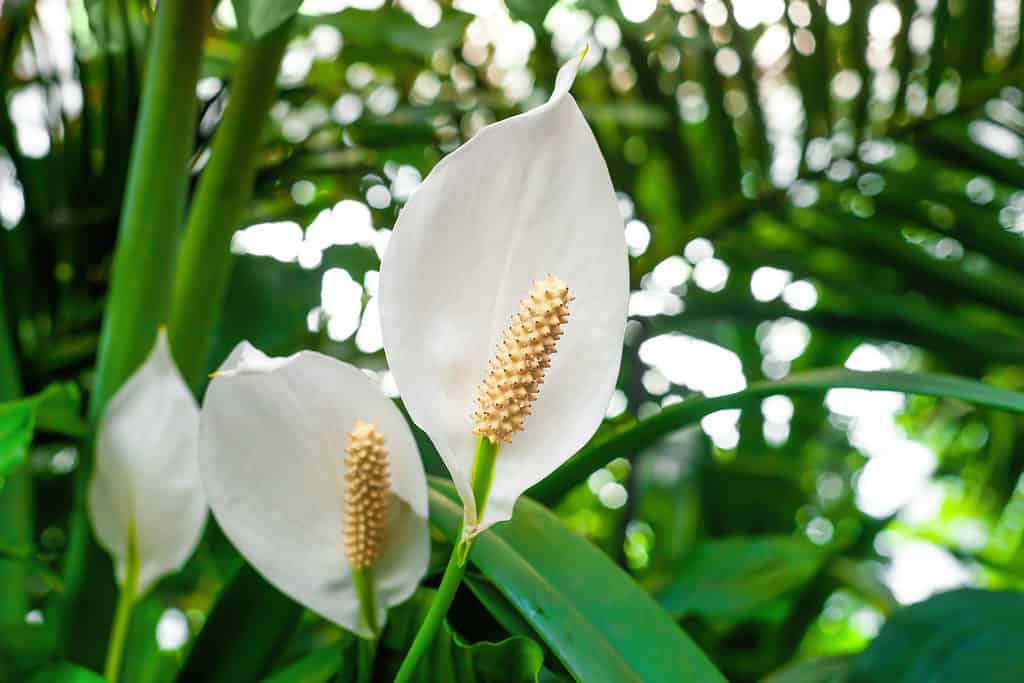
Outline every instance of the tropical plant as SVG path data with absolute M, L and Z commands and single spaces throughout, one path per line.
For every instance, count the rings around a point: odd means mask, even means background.
M 430 681 L 759 681 L 786 683 L 1024 680 L 1024 655 L 1008 645 L 1024 637 L 1024 276 L 1024 3 L 1002 0 L 221 0 L 4 0 L 0 14 L 0 681 L 95 682 L 194 683 L 389 681 L 413 674 Z M 429 383 L 473 390 L 482 379 L 430 375 L 438 355 L 457 365 L 459 349 L 424 347 L 421 366 L 410 320 L 449 336 L 500 334 L 501 324 L 437 309 L 437 263 L 487 264 L 470 228 L 446 220 L 480 197 L 447 184 L 428 212 L 408 203 L 440 160 L 489 125 L 542 105 L 555 89 L 559 67 L 580 59 L 572 91 L 609 169 L 629 255 L 628 315 L 616 387 L 597 433 L 574 455 L 559 440 L 542 467 L 493 485 L 513 516 L 473 535 L 465 470 L 450 481 L 446 405 L 430 406 Z M 427 474 L 431 554 L 424 573 L 414 547 L 376 639 L 362 588 L 326 584 L 319 545 L 296 550 L 314 516 L 284 519 L 290 507 L 236 508 L 238 497 L 261 487 L 287 497 L 290 480 L 274 481 L 271 414 L 197 439 L 191 393 L 230 423 L 250 400 L 319 436 L 336 415 L 353 440 L 377 439 L 354 422 L 376 418 L 410 488 L 402 526 L 417 544 L 418 467 L 408 463 L 410 437 L 374 384 L 403 410 Z M 210 377 L 243 339 L 269 354 L 325 364 L 321 378 L 355 372 L 309 350 L 332 356 L 372 376 L 338 393 L 304 375 L 298 395 L 321 406 L 278 403 L 295 367 L 238 382 Z M 209 521 L 195 550 L 195 461 L 229 452 Z M 402 279 L 380 269 L 393 228 L 451 230 L 439 245 L 399 243 Z M 494 182 L 527 187 L 511 146 L 480 166 Z M 576 375 L 581 424 L 614 362 Z M 614 291 L 616 273 L 597 257 L 573 270 Z M 238 540 L 254 529 L 296 530 L 278 546 Z M 536 187 L 571 187 L 549 172 Z M 319 488 L 294 510 L 322 505 Z M 599 198 L 579 216 L 603 216 Z M 420 423 L 435 407 L 444 424 Z M 398 673 L 411 646 L 420 658 Z M 372 415 L 348 412 L 364 400 Z

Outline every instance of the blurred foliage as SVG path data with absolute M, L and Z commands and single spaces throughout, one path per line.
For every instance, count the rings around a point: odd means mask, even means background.
M 244 337 L 274 355 L 314 347 L 389 378 L 375 322 L 377 269 L 397 212 L 435 163 L 482 127 L 544 101 L 559 64 L 590 47 L 573 92 L 596 133 L 620 199 L 630 250 L 633 292 L 619 388 L 604 427 L 563 476 L 535 490 L 578 535 L 565 538 L 543 507 L 530 505 L 475 552 L 499 556 L 461 590 L 437 663 L 505 671 L 502 654 L 513 647 L 543 680 L 617 680 L 605 666 L 670 668 L 685 638 L 641 591 L 634 616 L 602 611 L 602 592 L 638 590 L 615 563 L 651 592 L 731 681 L 802 682 L 1020 680 L 1024 585 L 1024 422 L 1012 410 L 1024 386 L 1024 53 L 1021 3 L 1010 0 L 657 0 L 489 1 L 379 0 L 368 10 L 309 0 L 292 23 L 250 204 L 232 242 L 235 265 L 205 366 L 211 370 Z M 73 549 L 71 505 L 85 432 L 77 393 L 91 389 L 153 11 L 144 0 L 7 0 L 0 5 L 0 366 L 0 534 L 0 681 L 98 681 L 68 664 L 27 675 L 58 656 L 95 668 L 105 646 L 113 581 L 105 559 L 90 558 L 85 595 L 89 623 L 66 643 L 49 627 L 77 586 L 61 582 Z M 180 574 L 166 579 L 136 611 L 126 660 L 135 681 L 324 681 L 346 665 L 345 637 L 266 587 L 211 523 L 200 550 Z M 296 4 L 237 0 L 218 4 L 206 35 L 191 163 L 194 182 L 202 175 L 243 47 L 283 23 Z M 843 365 L 853 371 L 887 371 L 903 384 L 843 385 Z M 546 600 L 580 622 L 545 619 L 526 598 L 543 589 Z M 926 373 L 954 374 L 964 384 L 930 384 Z M 383 647 L 401 649 L 398 617 Z M 544 539 L 574 551 L 544 557 Z M 401 612 L 413 620 L 428 588 Z M 585 634 L 595 646 L 566 659 Z M 596 546 L 608 560 L 581 561 Z M 982 589 L 932 594 L 964 584 Z

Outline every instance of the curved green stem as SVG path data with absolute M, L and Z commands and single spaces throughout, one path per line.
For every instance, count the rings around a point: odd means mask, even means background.
M 110 683 L 117 683 L 120 673 L 124 647 L 133 608 L 135 601 L 139 575 L 139 561 L 134 528 L 129 530 L 129 539 L 124 582 L 121 587 L 107 654 L 104 677 Z
M 430 646 L 451 605 L 465 572 L 467 559 L 473 543 L 473 537 L 467 537 L 460 533 L 460 539 L 453 549 L 437 592 L 425 618 L 395 678 L 395 683 L 401 683 L 411 680 L 419 661 Z M 501 445 L 492 443 L 486 438 L 481 438 L 477 445 L 472 472 L 471 486 L 476 506 L 476 520 L 482 519 L 493 478 L 495 463 Z
M 468 555 L 468 549 L 473 539 L 461 539 L 451 554 L 440 585 L 426 616 L 395 678 L 393 683 L 404 683 L 410 681 L 415 673 L 418 663 L 430 646 L 451 605 L 459 585 L 465 573 L 466 563 L 460 561 L 459 557 Z M 461 552 L 461 546 L 466 546 L 465 552 Z

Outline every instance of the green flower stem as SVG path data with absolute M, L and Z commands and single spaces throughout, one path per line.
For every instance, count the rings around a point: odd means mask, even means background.
M 419 662 L 431 644 L 450 607 L 459 586 L 465 573 L 466 563 L 459 560 L 461 556 L 468 556 L 468 546 L 472 544 L 472 539 L 461 539 L 453 549 L 439 587 L 426 616 L 395 678 L 393 683 L 406 683 L 412 680 Z M 461 546 L 466 546 L 464 552 Z
M 170 340 L 173 355 L 185 379 L 193 387 L 203 379 L 212 330 L 227 288 L 233 258 L 229 249 L 230 239 L 242 220 L 245 208 L 251 196 L 261 144 L 261 134 L 276 92 L 275 81 L 290 33 L 290 21 L 259 40 L 244 47 L 230 84 L 228 105 L 215 133 L 209 162 L 201 174 L 191 207 L 174 282 L 170 319 Z
M 133 608 L 136 598 L 140 566 L 134 527 L 130 527 L 124 582 L 121 587 L 107 653 L 104 676 L 108 683 L 117 683 L 120 674 L 125 642 Z
M 373 577 L 372 566 L 364 569 L 353 569 L 353 580 L 355 591 L 359 600 L 362 617 L 376 637 L 379 633 L 379 628 L 377 623 L 375 594 L 373 584 Z
M 471 477 L 471 483 L 476 509 L 476 517 L 478 521 L 483 519 L 484 511 L 492 483 L 496 458 L 500 449 L 500 444 L 494 444 L 487 437 L 483 437 L 478 440 Z
M 371 683 L 373 676 L 374 664 L 376 653 L 376 639 L 359 639 L 357 651 L 357 683 Z
M 411 680 L 416 670 L 418 663 L 430 646 L 438 629 L 446 616 L 465 573 L 467 561 L 473 542 L 473 537 L 465 537 L 460 532 L 460 539 L 453 549 L 439 587 L 426 616 L 395 678 L 395 683 L 404 683 Z M 472 471 L 471 486 L 476 504 L 478 521 L 482 518 L 493 479 L 494 467 L 501 444 L 493 444 L 486 438 L 481 438 L 478 442 Z
M 99 345 L 96 374 L 90 404 L 90 418 L 97 421 L 108 401 L 127 377 L 141 364 L 153 345 L 158 325 L 166 320 L 180 225 L 184 215 L 198 106 L 195 92 L 204 37 L 210 11 L 210 0 L 162 0 L 157 6 L 155 23 L 152 30 L 139 116 L 131 157 L 111 277 L 111 285 Z

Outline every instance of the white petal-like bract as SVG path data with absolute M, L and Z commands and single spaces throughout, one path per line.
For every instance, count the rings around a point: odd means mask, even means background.
M 231 541 L 256 570 L 281 591 L 328 620 L 362 636 L 372 633 L 363 621 L 344 544 L 344 461 L 348 435 L 359 420 L 372 423 L 385 438 L 391 482 L 390 512 L 383 555 L 372 567 L 379 625 L 383 625 L 387 609 L 409 598 L 426 571 L 429 558 L 426 479 L 413 436 L 400 411 L 361 370 L 324 355 L 306 350 L 285 358 L 270 358 L 244 341 L 234 350 L 210 384 L 202 408 L 200 457 L 203 481 L 213 514 Z
M 437 165 L 413 195 L 399 217 L 383 259 L 380 280 L 379 310 L 388 362 L 411 418 L 431 437 L 463 498 L 469 527 L 483 528 L 510 517 L 516 498 L 574 454 L 592 436 L 604 416 L 618 375 L 629 291 L 627 254 L 622 221 L 608 171 L 594 136 L 569 91 L 576 75 L 577 59 L 560 70 L 550 101 L 528 112 L 488 126 Z M 501 448 L 483 520 L 478 520 L 470 483 L 475 444 L 472 417 L 476 392 L 506 326 L 535 281 L 550 274 L 565 281 L 575 299 L 569 307 L 569 318 L 532 412 L 511 444 Z
M 130 530 L 134 529 L 140 566 L 137 591 L 140 595 L 162 577 L 179 569 L 192 554 L 198 544 L 206 517 L 206 505 L 200 481 L 198 460 L 199 412 L 198 404 L 173 361 L 165 332 L 161 329 L 154 348 L 144 363 L 117 392 L 108 404 L 99 423 L 96 438 L 94 467 L 88 493 L 88 510 L 98 541 L 113 557 L 119 582 L 124 582 Z

